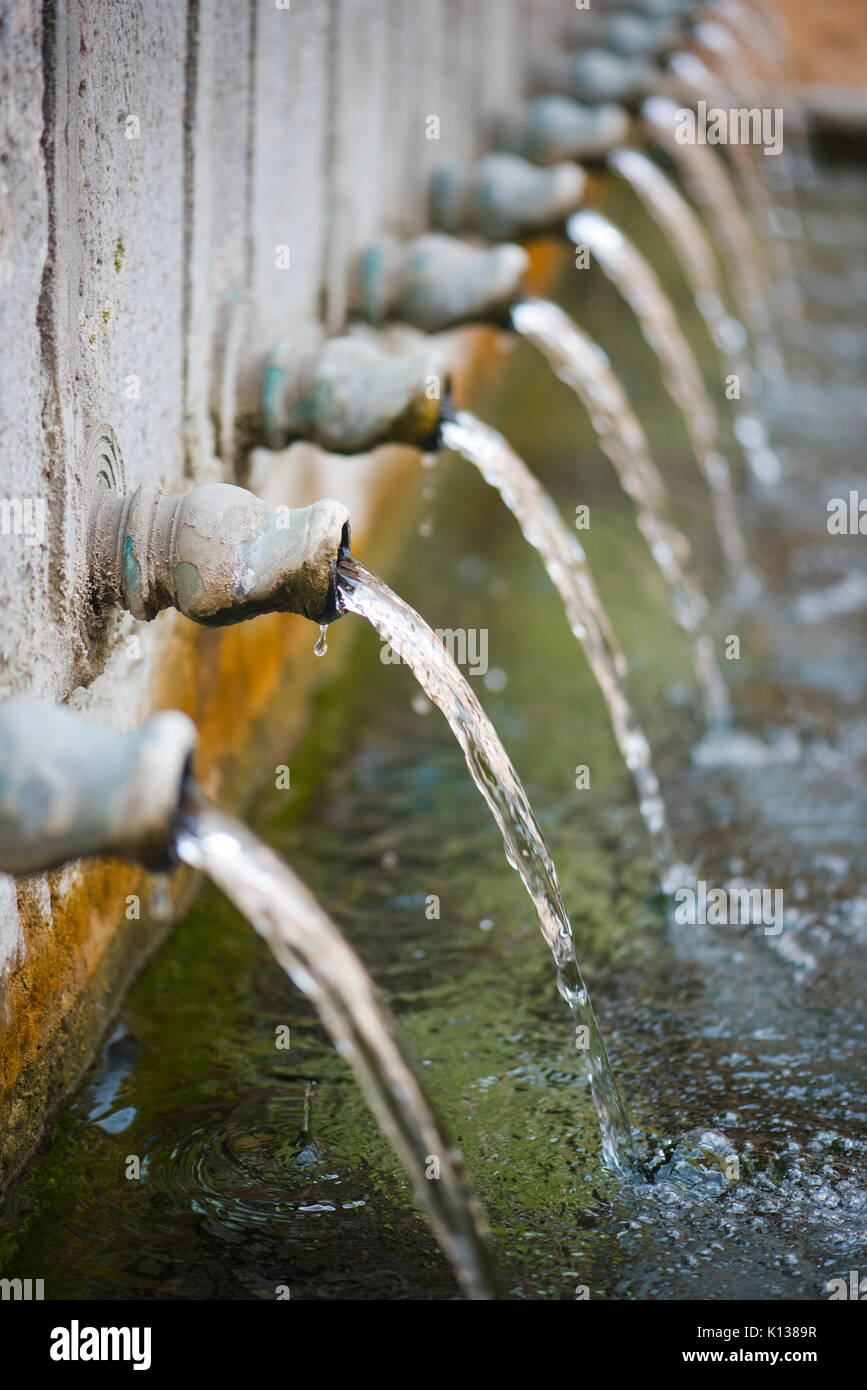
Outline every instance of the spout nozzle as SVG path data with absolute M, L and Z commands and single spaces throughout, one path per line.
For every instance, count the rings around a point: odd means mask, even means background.
M 651 131 L 655 130 L 663 134 L 676 132 L 680 108 L 677 103 L 667 96 L 659 95 L 654 95 L 643 102 L 641 108 L 641 117 L 647 128 Z
M 520 155 L 538 164 L 550 164 L 564 160 L 600 161 L 615 146 L 628 138 L 629 116 L 624 108 L 614 103 L 586 106 L 564 96 L 551 95 L 536 98 L 519 111 L 504 118 L 498 128 L 498 142 L 503 149 Z
M 690 6 L 677 3 L 659 3 L 645 7 L 647 14 L 628 9 L 600 17 L 600 25 L 597 36 L 606 47 L 625 58 L 656 57 L 666 52 L 678 42 L 689 19 Z
M 466 169 L 448 168 L 438 171 L 432 182 L 431 203 L 434 220 L 448 232 L 473 229 L 492 241 L 505 240 L 559 227 L 581 203 L 586 181 L 584 171 L 574 162 L 561 162 L 543 169 L 517 155 L 501 153 L 484 156 Z
M 520 297 L 522 282 L 530 259 L 522 247 L 509 243 L 492 248 L 479 248 L 444 234 L 431 233 L 404 243 L 388 237 L 376 242 L 363 253 L 358 270 L 356 288 L 356 307 L 370 323 L 380 324 L 389 318 L 398 318 L 427 332 L 438 332 L 464 323 L 485 322 L 506 325 L 510 306 Z
M 340 337 L 329 340 L 314 357 L 301 364 L 293 376 L 285 371 L 280 391 L 282 410 L 279 420 L 272 417 L 268 428 L 273 440 L 284 443 L 291 438 L 306 438 L 332 453 L 363 453 L 383 444 L 404 444 L 425 449 L 437 430 L 440 400 L 448 381 L 442 345 L 430 343 L 420 349 L 398 354 L 360 337 Z
M 659 70 L 644 56 L 627 56 L 603 47 L 587 47 L 576 53 L 563 52 L 554 54 L 538 64 L 534 71 L 533 79 L 536 90 L 564 94 L 581 103 L 593 104 L 614 102 L 630 106 L 654 90 L 659 80 Z
M 169 499 L 155 486 L 143 485 L 129 499 L 108 493 L 91 522 L 91 550 L 94 602 L 98 608 L 117 603 L 145 622 L 171 606 L 191 619 L 208 626 L 229 626 L 267 612 L 294 612 L 322 624 L 336 617 L 336 564 L 349 539 L 349 514 L 343 505 L 327 498 L 304 508 L 268 507 L 252 493 L 228 484 L 207 484 L 178 499 Z
M 129 858 L 153 870 L 169 868 L 177 819 L 197 742 L 196 728 L 187 716 L 175 710 L 158 714 L 136 731 L 125 732 L 96 728 L 66 708 L 17 697 L 0 706 L 0 872 L 28 874 L 50 870 L 79 857 L 108 855 Z

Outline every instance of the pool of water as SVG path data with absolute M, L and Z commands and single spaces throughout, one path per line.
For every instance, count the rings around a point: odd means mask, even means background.
M 383 576 L 437 628 L 475 630 L 480 671 L 465 668 L 524 782 L 558 868 L 587 979 L 633 1123 L 660 1180 L 631 1186 L 604 1170 L 585 1072 L 528 903 L 443 719 L 421 697 L 407 669 L 382 663 L 379 638 L 350 616 L 333 628 L 328 644 L 350 646 L 348 670 L 319 699 L 304 740 L 291 754 L 291 787 L 257 796 L 247 818 L 310 885 L 372 971 L 429 1095 L 461 1149 L 489 1218 L 508 1296 L 518 1298 L 815 1299 L 867 1258 L 867 1046 L 863 1002 L 867 907 L 864 836 L 867 813 L 867 573 L 863 537 L 828 535 L 826 501 L 865 485 L 863 463 L 866 256 L 853 235 L 867 207 L 867 182 L 847 170 L 828 169 L 806 208 L 807 241 L 793 242 L 811 302 L 787 336 L 793 383 L 770 406 L 785 482 L 767 494 L 741 480 L 741 510 L 766 591 L 741 608 L 727 598 L 706 496 L 682 429 L 629 313 L 600 277 L 565 269 L 560 296 L 611 355 L 643 420 L 714 599 L 717 636 L 740 638 L 740 658 L 722 661 L 736 705 L 736 732 L 704 737 L 697 714 L 687 641 L 668 618 L 668 597 L 578 405 L 527 344 L 515 344 L 469 406 L 504 432 L 556 496 L 565 515 L 588 504 L 591 527 L 580 535 L 629 662 L 636 705 L 656 753 L 680 854 L 711 887 L 760 887 L 783 893 L 784 927 L 680 925 L 658 891 L 630 779 L 619 760 L 603 704 L 541 564 L 508 514 L 469 466 L 448 458 L 420 475 L 394 520 L 408 535 L 402 561 Z M 456 1299 L 458 1290 L 344 1064 L 262 943 L 214 889 L 207 888 L 130 990 L 116 1031 L 61 1117 L 37 1164 L 8 1194 L 0 1223 L 0 1274 L 44 1270 L 49 1298 L 268 1298 L 287 1285 L 293 1299 Z M 712 381 L 715 366 L 659 237 L 621 188 L 605 207 L 664 270 Z

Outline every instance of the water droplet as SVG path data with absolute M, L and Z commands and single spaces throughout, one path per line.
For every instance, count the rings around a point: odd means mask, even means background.
M 151 916 L 158 921 L 168 921 L 171 917 L 173 910 L 173 903 L 171 895 L 163 881 L 157 881 L 152 888 L 148 903 L 148 909 Z
M 314 653 L 317 657 L 321 657 L 326 654 L 328 649 L 327 640 L 327 625 L 320 623 L 320 635 L 314 647 Z
M 486 689 L 493 692 L 501 692 L 506 688 L 507 682 L 507 677 L 505 672 L 499 668 L 493 668 L 484 675 L 483 683 Z

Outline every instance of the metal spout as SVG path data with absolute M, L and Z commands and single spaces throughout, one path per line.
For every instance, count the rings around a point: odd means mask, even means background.
M 178 499 L 167 498 L 158 486 L 144 484 L 129 497 L 106 491 L 91 519 L 90 541 L 92 598 L 97 609 L 119 604 L 141 620 L 151 620 L 162 610 L 172 606 L 192 620 L 210 626 L 227 626 L 267 612 L 295 612 L 321 624 L 337 617 L 336 564 L 349 542 L 349 516 L 345 506 L 326 499 L 304 508 L 268 508 L 257 496 L 230 484 L 206 484 Z
M 738 45 L 730 30 L 726 26 L 706 18 L 696 23 L 687 31 L 685 38 L 693 42 L 700 48 L 716 57 L 732 56 L 736 53 Z
M 384 237 L 363 251 L 358 268 L 355 292 L 355 308 L 371 323 L 380 324 L 389 318 L 398 318 L 429 333 L 471 322 L 489 322 L 506 325 L 509 307 L 521 293 L 521 283 L 530 259 L 520 246 L 508 243 L 492 248 L 480 248 L 441 233 L 431 233 L 406 241 Z
M 473 229 L 492 241 L 506 240 L 562 226 L 566 218 L 580 206 L 586 181 L 584 171 L 575 163 L 565 161 L 542 169 L 517 155 L 502 153 L 487 155 L 462 170 L 454 167 L 439 170 L 432 181 L 431 204 L 434 220 L 448 232 Z
M 603 47 L 583 49 L 577 53 L 555 52 L 538 64 L 534 71 L 534 86 L 541 91 L 566 94 L 579 102 L 591 104 L 610 102 L 631 106 L 656 89 L 659 81 L 659 71 L 644 55 L 627 56 Z
M 166 869 L 171 861 L 174 827 L 197 742 L 196 727 L 186 715 L 175 711 L 160 713 L 132 733 L 103 729 L 86 723 L 67 708 L 16 697 L 0 706 L 0 871 L 16 875 L 46 871 L 83 856 L 108 855 L 133 859 L 149 869 Z
M 581 14 L 574 17 L 570 33 L 572 37 L 581 39 L 585 44 L 600 45 L 625 57 L 657 56 L 677 44 L 693 5 L 676 3 L 644 5 L 645 13 L 639 13 L 635 7 L 609 13 Z
M 438 433 L 441 389 L 439 384 L 445 375 L 442 349 L 433 343 L 416 352 L 398 355 L 361 338 L 341 337 L 328 340 L 319 350 L 293 363 L 282 353 L 275 354 L 266 372 L 263 394 L 263 413 L 267 446 L 281 449 L 294 439 L 306 439 L 333 453 L 363 453 L 388 442 L 427 448 Z
M 589 106 L 581 105 L 569 97 L 550 95 L 534 99 L 513 115 L 505 116 L 498 125 L 497 142 L 501 147 L 540 164 L 550 164 L 563 160 L 600 160 L 614 147 L 628 138 L 629 115 L 621 106 L 611 103 Z

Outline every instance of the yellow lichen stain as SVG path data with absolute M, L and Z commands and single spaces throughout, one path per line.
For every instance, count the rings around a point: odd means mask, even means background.
M 598 209 L 602 208 L 606 203 L 610 189 L 610 185 L 605 176 L 595 171 L 588 171 L 584 192 L 583 205 L 589 208 Z
M 563 238 L 549 236 L 533 238 L 526 246 L 530 260 L 525 282 L 528 293 L 538 296 L 548 293 L 562 272 L 569 258 L 569 245 Z
M 137 923 L 125 921 L 124 912 L 127 895 L 141 890 L 143 872 L 137 868 L 117 861 L 97 860 L 80 865 L 71 891 L 63 892 L 64 870 L 48 876 L 51 909 L 50 920 L 41 908 L 33 880 L 18 880 L 19 914 L 27 948 L 7 983 L 5 1019 L 0 1011 L 0 1102 L 6 1095 L 20 1073 L 38 1060 L 40 1051 L 50 1044 L 75 999 L 82 993 L 105 948 L 122 925 L 134 930 Z

